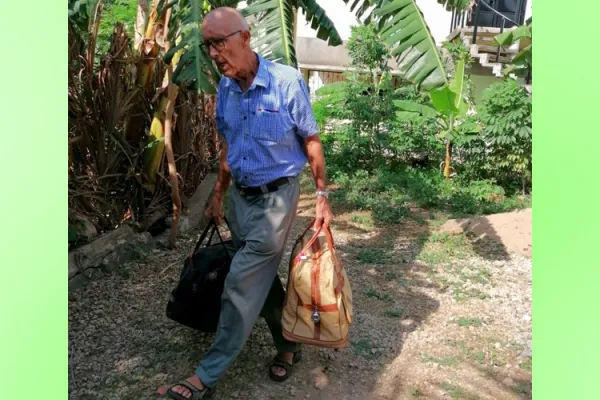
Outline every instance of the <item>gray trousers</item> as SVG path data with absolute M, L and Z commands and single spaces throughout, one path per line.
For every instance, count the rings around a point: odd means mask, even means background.
M 299 345 L 285 340 L 282 333 L 281 314 L 284 297 L 284 291 L 276 271 L 284 254 L 285 246 L 296 214 L 300 191 L 298 178 L 293 178 L 291 183 L 281 186 L 277 191 L 257 196 L 245 196 L 232 185 L 230 189 L 230 201 L 227 215 L 235 244 L 239 249 L 233 258 L 230 271 L 225 282 L 220 318 L 214 342 L 196 370 L 196 374 L 206 386 L 213 388 L 239 354 L 259 316 L 264 317 L 272 334 L 278 353 L 298 351 Z

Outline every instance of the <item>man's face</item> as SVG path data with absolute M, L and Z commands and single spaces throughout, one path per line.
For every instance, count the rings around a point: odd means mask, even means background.
M 227 77 L 233 78 L 237 77 L 244 67 L 247 67 L 247 62 L 244 58 L 247 53 L 247 49 L 249 45 L 250 36 L 249 32 L 242 30 L 228 29 L 227 24 L 217 24 L 211 22 L 203 25 L 202 30 L 203 37 L 207 52 L 214 61 L 222 74 Z

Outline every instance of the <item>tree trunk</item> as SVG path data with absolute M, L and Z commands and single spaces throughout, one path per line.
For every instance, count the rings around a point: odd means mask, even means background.
M 148 21 L 148 11 L 149 7 L 148 0 L 138 0 L 137 14 L 136 18 L 135 31 L 135 36 L 134 49 L 139 52 L 142 49 L 140 47 L 142 42 Z
M 159 31 L 166 25 L 164 15 L 160 16 L 157 9 L 159 1 L 156 0 L 150 13 L 143 37 L 137 48 L 140 52 L 140 60 L 137 65 L 136 80 L 137 86 L 142 89 L 139 93 L 135 103 L 132 108 L 131 116 L 126 123 L 125 130 L 125 136 L 129 144 L 137 147 L 143 138 L 146 130 L 146 116 L 144 112 L 144 97 L 149 96 L 153 88 L 154 72 L 160 50 L 160 46 L 157 42 L 156 38 Z M 138 28 L 140 28 L 136 22 L 136 36 Z M 141 5 L 143 0 L 139 0 Z M 139 16 L 139 7 L 138 9 L 138 18 Z
M 169 248 L 174 248 L 178 229 L 178 224 L 181 211 L 181 197 L 180 197 L 176 164 L 174 156 L 172 138 L 172 125 L 173 115 L 177 94 L 177 89 L 171 81 L 171 77 L 173 70 L 171 63 L 168 67 L 169 84 L 168 91 L 168 101 L 165 119 L 165 151 L 167 159 L 171 186 L 173 209 L 173 213 L 171 229 L 168 242 Z
M 90 25 L 88 31 L 88 44 L 86 58 L 86 64 L 88 81 L 91 86 L 91 79 L 93 75 L 94 68 L 94 64 L 96 45 L 99 27 L 101 21 L 101 17 L 103 8 L 103 1 L 98 1 L 95 8 L 93 17 L 90 21 Z
M 174 58 L 167 67 L 167 102 L 164 126 L 164 148 L 167 158 L 172 197 L 173 208 L 173 212 L 171 228 L 169 236 L 168 245 L 171 249 L 175 247 L 178 230 L 178 224 L 181 211 L 181 198 L 180 196 L 176 164 L 174 156 L 172 135 L 173 131 L 172 124 L 175 104 L 178 92 L 177 88 L 172 81 L 173 67 L 178 61 L 178 57 Z M 165 43 L 165 52 L 168 52 L 170 48 L 170 43 L 168 39 L 169 24 L 172 11 L 170 7 L 166 13 L 166 19 L 164 31 Z
M 445 180 L 450 178 L 452 151 L 452 149 L 453 145 L 451 141 L 448 141 L 446 145 L 446 153 L 444 169 L 444 176 Z

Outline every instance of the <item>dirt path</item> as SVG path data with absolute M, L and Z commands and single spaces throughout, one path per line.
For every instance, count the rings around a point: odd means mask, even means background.
M 338 213 L 333 233 L 353 286 L 355 322 L 351 330 L 351 345 L 337 352 L 308 347 L 291 380 L 281 385 L 270 381 L 266 373 L 266 364 L 275 353 L 266 325 L 262 320 L 258 323 L 240 356 L 218 387 L 216 399 L 353 399 L 531 399 L 531 260 L 522 256 L 508 254 L 501 244 L 487 253 L 480 251 L 462 234 L 436 233 L 435 224 L 409 221 L 393 227 L 375 228 L 367 213 Z M 69 399 L 155 399 L 154 391 L 159 385 L 188 377 L 213 338 L 177 325 L 165 317 L 166 300 L 178 277 L 182 256 L 193 244 L 195 235 L 180 240 L 180 251 L 155 250 L 123 268 L 117 273 L 91 283 L 71 298 L 69 304 Z M 290 241 L 300 234 L 314 213 L 311 196 L 303 198 Z M 287 278 L 285 258 L 281 269 L 282 277 Z M 505 253 L 500 258 L 493 251 Z

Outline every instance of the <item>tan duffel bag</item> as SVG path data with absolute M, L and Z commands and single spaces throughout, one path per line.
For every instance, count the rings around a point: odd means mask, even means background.
M 322 347 L 339 348 L 347 345 L 349 328 L 352 322 L 352 296 L 350 284 L 345 269 L 336 254 L 332 233 L 329 228 L 322 228 L 315 232 L 311 224 L 305 232 L 299 237 L 294 246 L 289 263 L 289 275 L 285 301 L 282 315 L 283 335 L 289 341 Z

